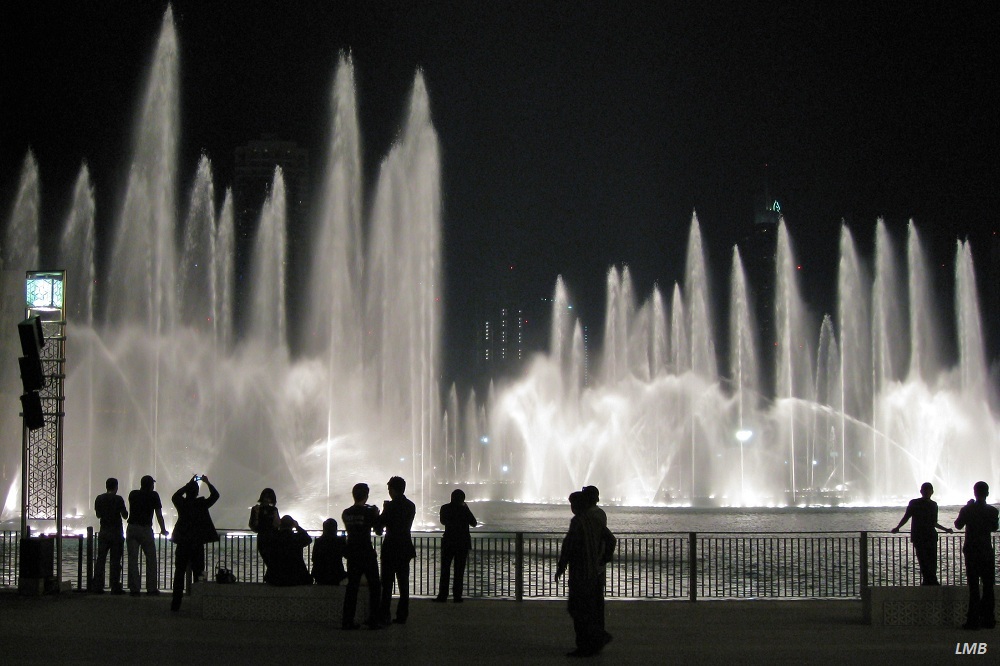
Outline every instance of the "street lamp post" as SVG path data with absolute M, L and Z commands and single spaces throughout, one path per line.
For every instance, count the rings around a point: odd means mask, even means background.
M 22 397 L 23 417 L 22 440 L 21 541 L 22 558 L 20 572 L 22 591 L 28 591 L 34 581 L 35 591 L 52 577 L 52 561 L 47 552 L 48 546 L 54 546 L 55 571 L 57 578 L 61 577 L 62 554 L 61 549 L 63 510 L 63 435 L 65 363 L 65 270 L 50 271 L 27 271 L 26 276 L 25 320 L 19 324 L 23 356 L 21 363 L 25 393 Z M 30 540 L 30 521 L 55 522 L 55 543 Z

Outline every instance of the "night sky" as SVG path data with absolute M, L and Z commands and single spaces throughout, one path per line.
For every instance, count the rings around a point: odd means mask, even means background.
M 417 67 L 425 74 L 443 158 L 443 201 L 446 286 L 446 379 L 455 379 L 471 359 L 477 308 L 506 279 L 525 301 L 551 296 L 557 274 L 563 275 L 590 329 L 602 330 L 605 274 L 611 264 L 628 264 L 643 299 L 656 281 L 666 289 L 682 276 L 691 213 L 697 210 L 719 293 L 727 279 L 731 248 L 748 232 L 764 182 L 781 204 L 800 261 L 806 299 L 817 312 L 831 310 L 840 220 L 848 221 L 862 248 L 871 249 L 876 219 L 882 215 L 899 238 L 912 217 L 940 263 L 953 260 L 955 238 L 970 237 L 983 276 L 997 209 L 998 114 L 991 99 L 996 87 L 998 5 L 994 3 L 856 3 L 528 2 L 204 2 L 173 2 L 182 58 L 182 184 L 190 184 L 201 151 L 213 160 L 218 196 L 231 182 L 234 148 L 267 132 L 308 147 L 316 181 L 320 180 L 329 123 L 330 88 L 339 52 L 349 49 L 355 62 L 368 186 L 400 128 Z M 123 188 L 133 120 L 165 5 L 161 2 L 32 2 L 5 3 L 0 12 L 0 211 L 7 220 L 23 158 L 30 145 L 40 164 L 47 239 L 65 216 L 75 175 L 86 158 L 97 190 L 99 224 L 110 225 Z

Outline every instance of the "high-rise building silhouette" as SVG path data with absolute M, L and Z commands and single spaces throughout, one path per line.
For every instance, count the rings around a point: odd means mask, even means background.
M 756 320 L 758 343 L 757 348 L 761 350 L 760 369 L 765 394 L 771 394 L 774 388 L 773 353 L 776 333 L 775 326 L 775 296 L 777 237 L 778 227 L 782 214 L 780 202 L 772 196 L 766 164 L 762 183 L 754 204 L 753 222 L 740 244 L 740 253 L 753 295 L 754 306 L 753 311 Z
M 289 285 L 309 278 L 303 272 L 308 264 L 308 220 L 309 162 L 308 151 L 293 142 L 279 139 L 272 135 L 266 135 L 236 148 L 233 190 L 236 243 L 235 254 L 234 314 L 236 319 L 234 330 L 239 331 L 249 294 L 247 290 L 251 282 L 248 275 L 257 230 L 263 205 L 271 191 L 276 169 L 280 166 L 285 186 L 287 211 L 286 240 L 286 279 Z M 294 297 L 300 290 L 290 289 L 288 296 L 288 311 L 291 319 L 295 319 L 299 306 Z
M 498 281 L 497 288 L 479 306 L 476 340 L 476 361 L 474 369 L 474 383 L 480 392 L 493 380 L 515 376 L 523 370 L 531 355 L 545 350 L 551 304 L 550 300 L 520 293 L 514 267 L 508 267 Z

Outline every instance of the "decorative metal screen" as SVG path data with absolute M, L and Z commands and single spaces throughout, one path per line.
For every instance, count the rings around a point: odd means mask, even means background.
M 58 520 L 61 500 L 60 483 L 63 433 L 65 361 L 65 323 L 61 321 L 42 321 L 42 327 L 46 343 L 40 354 L 46 384 L 39 392 L 45 426 L 34 430 L 25 429 L 24 452 L 24 472 L 26 490 L 24 507 L 26 519 Z

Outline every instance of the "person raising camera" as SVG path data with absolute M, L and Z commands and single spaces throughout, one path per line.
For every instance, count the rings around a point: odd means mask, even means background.
M 194 475 L 189 482 L 175 492 L 171 499 L 177 510 L 178 517 L 170 539 L 175 543 L 175 567 L 171 611 L 179 611 L 183 595 L 186 572 L 190 566 L 196 582 L 204 578 L 204 544 L 219 541 L 219 536 L 209 512 L 210 507 L 214 505 L 221 495 L 205 475 Z M 200 482 L 204 482 L 210 491 L 209 498 L 198 497 Z

